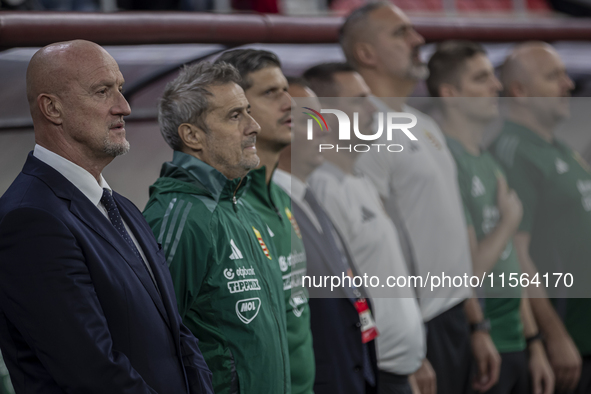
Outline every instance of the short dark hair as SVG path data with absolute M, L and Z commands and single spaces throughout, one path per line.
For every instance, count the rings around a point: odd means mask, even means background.
M 440 97 L 439 89 L 442 84 L 447 83 L 452 84 L 459 87 L 459 77 L 466 61 L 479 54 L 486 54 L 485 50 L 480 44 L 471 41 L 457 40 L 449 40 L 441 43 L 437 45 L 436 50 L 428 62 L 429 76 L 426 81 L 427 88 L 432 97 Z
M 355 44 L 359 35 L 359 28 L 368 22 L 367 19 L 370 13 L 377 9 L 384 7 L 388 7 L 392 5 L 390 2 L 386 1 L 369 2 L 363 6 L 358 8 L 351 12 L 339 30 L 339 42 L 348 63 L 355 67 L 356 65 L 355 57 L 353 52 Z
M 281 68 L 281 63 L 277 55 L 271 52 L 263 50 L 247 49 L 238 49 L 225 52 L 217 59 L 215 63 L 224 62 L 230 64 L 236 68 L 240 74 L 242 81 L 241 86 L 245 91 L 252 87 L 252 81 L 248 78 L 248 74 L 262 69 L 268 67 L 276 67 Z
M 309 87 L 316 93 L 318 97 L 338 97 L 338 92 L 334 84 L 334 75 L 343 72 L 357 72 L 350 64 L 342 62 L 331 62 L 329 63 L 325 63 L 319 64 L 310 68 L 303 73 L 304 80 L 307 81 Z
M 286 76 L 287 81 L 290 86 L 293 85 L 298 85 L 306 88 L 310 88 L 310 87 L 307 81 L 302 77 L 300 77 Z

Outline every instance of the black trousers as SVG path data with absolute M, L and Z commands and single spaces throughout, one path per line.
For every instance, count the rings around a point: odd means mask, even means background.
M 471 336 L 468 322 L 461 302 L 457 305 L 432 319 L 426 323 L 427 329 L 427 358 L 435 370 L 437 377 L 437 394 L 467 394 L 472 393 L 472 369 Z
M 399 375 L 383 371 L 380 370 L 378 378 L 378 394 L 412 394 L 412 389 L 408 379 L 408 375 Z
M 524 351 L 500 353 L 501 359 L 501 368 L 498 383 L 485 393 L 487 394 L 525 394 L 530 393 L 530 387 L 529 364 L 527 350 Z

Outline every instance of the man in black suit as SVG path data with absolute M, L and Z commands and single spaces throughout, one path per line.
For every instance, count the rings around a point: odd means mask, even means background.
M 168 269 L 160 248 L 141 214 L 131 202 L 111 190 L 100 173 L 115 157 L 129 151 L 123 117 L 130 114 L 130 108 L 122 93 L 123 78 L 115 61 L 103 48 L 91 42 L 78 40 L 53 44 L 39 50 L 32 58 L 27 71 L 27 95 L 34 124 L 36 144 L 22 171 L 0 201 L 0 346 L 17 393 L 212 393 L 211 374 L 204 361 L 195 338 L 181 322 Z
M 374 340 L 366 335 L 366 339 L 362 339 L 363 330 L 356 304 L 366 297 L 363 289 L 341 287 L 337 291 L 342 293 L 329 295 L 316 292 L 314 288 L 310 288 L 311 325 L 316 366 L 316 376 L 314 387 L 314 394 L 348 394 L 375 393 L 377 370 Z M 329 218 L 305 184 L 307 178 L 322 162 L 322 157 L 318 151 L 318 143 L 306 140 L 305 125 L 294 123 L 292 144 L 283 151 L 273 180 L 292 196 L 292 210 L 298 222 L 307 255 L 309 277 L 330 275 L 339 276 L 350 274 L 354 268 L 352 260 L 344 244 Z M 304 81 L 290 79 L 289 94 L 293 97 L 305 98 L 306 107 L 319 108 L 316 96 L 306 85 Z M 294 122 L 302 122 L 303 117 L 298 118 L 299 111 L 294 111 Z M 319 128 L 314 130 L 317 138 L 327 131 Z

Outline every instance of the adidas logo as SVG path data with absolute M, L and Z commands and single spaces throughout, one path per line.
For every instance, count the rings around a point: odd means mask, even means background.
M 472 197 L 476 197 L 481 196 L 485 194 L 486 190 L 483 184 L 480 179 L 476 176 L 475 175 L 472 179 L 472 189 L 471 191 Z
M 233 239 L 231 239 L 230 244 L 231 244 L 232 254 L 228 257 L 232 260 L 241 259 L 243 258 L 243 256 L 241 252 L 235 244 Z
M 562 174 L 567 172 L 569 169 L 569 165 L 565 162 L 559 158 L 557 158 L 555 162 L 556 170 L 558 174 Z

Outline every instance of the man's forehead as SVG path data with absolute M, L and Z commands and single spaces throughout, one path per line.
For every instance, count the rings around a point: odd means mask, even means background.
M 406 14 L 398 8 L 393 6 L 385 6 L 379 8 L 375 10 L 369 14 L 369 18 L 370 23 L 377 27 L 378 29 L 391 28 L 397 27 L 403 25 L 412 25 L 410 20 Z
M 259 89 L 276 85 L 288 85 L 287 80 L 283 74 L 282 70 L 278 67 L 273 65 L 268 66 L 250 73 L 246 76 L 253 84 L 251 88 Z
M 124 82 L 124 79 L 118 65 L 114 59 L 108 55 L 94 58 L 90 57 L 79 62 L 76 67 L 72 67 L 70 70 L 77 80 L 86 84 L 92 85 L 106 83 L 114 83 L 119 84 Z
M 214 96 L 210 101 L 210 111 L 220 111 L 224 112 L 236 107 L 245 107 L 249 105 L 243 90 L 240 86 L 233 82 L 205 87 Z
M 334 74 L 333 76 L 341 97 L 357 97 L 361 95 L 371 94 L 370 93 L 369 89 L 360 74 L 350 71 L 352 72 L 339 72 Z
M 481 53 L 477 53 L 477 54 L 467 59 L 463 64 L 463 70 L 461 67 L 461 71 L 465 71 L 468 70 L 472 72 L 479 72 L 484 70 L 488 71 L 490 70 L 494 70 L 492 63 L 486 54 Z
M 309 98 L 316 97 L 316 94 L 309 88 L 308 87 L 297 84 L 291 84 L 293 85 L 289 85 L 288 91 L 292 97 L 296 98 L 298 97 Z
M 557 52 L 551 48 L 536 48 L 531 50 L 529 55 L 526 59 L 526 70 L 535 75 L 541 75 L 558 70 L 563 70 L 565 66 L 562 60 Z

